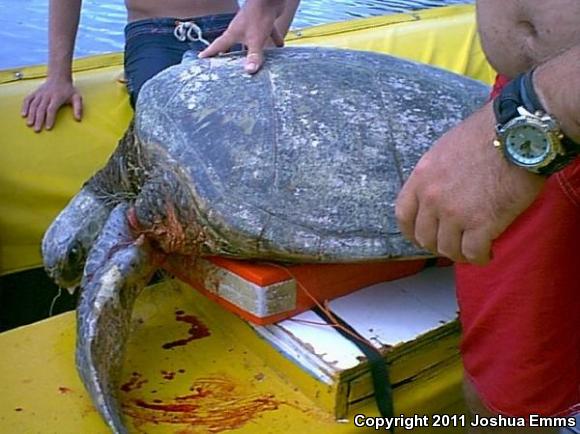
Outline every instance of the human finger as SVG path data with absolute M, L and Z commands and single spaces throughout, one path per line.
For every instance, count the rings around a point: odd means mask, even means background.
M 284 45 L 284 38 L 278 29 L 274 26 L 272 32 L 270 36 L 272 40 L 277 47 L 283 47 Z
M 51 101 L 48 106 L 46 111 L 45 128 L 48 130 L 52 129 L 54 125 L 55 120 L 57 111 L 58 111 L 59 107 L 55 100 L 51 100 Z
M 37 105 L 35 119 L 33 128 L 35 132 L 40 132 L 43 128 L 50 99 L 44 98 L 38 106 Z
M 410 241 L 416 243 L 415 236 L 415 222 L 418 209 L 418 202 L 413 187 L 409 181 L 403 186 L 403 187 L 396 201 L 395 210 L 395 215 L 401 233 Z
M 246 55 L 246 59 L 244 68 L 247 73 L 253 74 L 257 72 L 263 64 L 264 60 L 263 50 L 262 48 L 258 49 L 255 47 L 252 48 L 248 47 L 248 54 Z
M 35 122 L 36 112 L 36 110 L 41 101 L 41 97 L 37 96 L 31 99 L 28 109 L 27 118 L 26 122 L 28 126 L 33 126 Z
M 27 117 L 29 111 L 29 107 L 31 102 L 34 97 L 34 94 L 29 94 L 23 101 L 23 102 L 21 110 L 21 116 L 23 117 Z
M 439 222 L 437 238 L 437 252 L 441 255 L 446 257 L 456 262 L 467 262 L 466 258 L 462 255 L 462 243 L 463 231 L 460 225 L 443 220 Z
M 417 214 L 415 224 L 415 231 L 414 238 L 421 247 L 433 253 L 437 253 L 438 245 L 438 238 L 437 240 L 439 222 L 437 216 L 430 207 L 424 205 L 420 205 Z
M 72 95 L 72 99 L 73 115 L 76 120 L 79 121 L 82 119 L 83 111 L 82 97 L 80 94 L 76 93 Z
M 468 230 L 464 231 L 462 239 L 462 248 L 461 246 L 462 253 L 468 262 L 479 265 L 486 265 L 491 259 L 491 246 L 492 240 L 486 229 L 479 229 L 477 230 Z
M 237 42 L 230 32 L 226 30 L 221 36 L 217 38 L 205 49 L 198 54 L 198 57 L 201 58 L 211 57 L 220 54 L 218 53 L 226 52 Z

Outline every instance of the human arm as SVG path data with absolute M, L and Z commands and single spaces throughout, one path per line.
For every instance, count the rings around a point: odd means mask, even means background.
M 491 244 L 536 198 L 546 179 L 511 164 L 493 147 L 495 119 L 491 104 L 487 105 L 441 137 L 421 159 L 400 193 L 396 206 L 396 212 L 401 230 L 410 239 L 429 250 L 460 262 L 468 262 L 484 265 L 490 260 Z M 545 108 L 559 120 L 565 134 L 580 143 L 580 47 L 576 46 L 538 66 L 534 76 L 535 88 Z
M 567 50 L 537 67 L 534 73 L 534 88 L 547 112 L 553 115 L 559 122 L 563 132 L 575 142 L 580 144 L 580 44 Z
M 263 51 L 270 37 L 277 46 L 283 46 L 283 38 L 289 27 L 298 6 L 300 0 L 247 0 L 222 36 L 216 39 L 210 46 L 200 53 L 201 58 L 214 56 L 221 52 L 225 52 L 238 42 L 247 46 L 248 50 L 246 57 L 245 68 L 247 73 L 256 73 L 262 65 L 264 60 Z
M 81 120 L 82 114 L 82 99 L 78 90 L 74 87 L 72 77 L 72 62 L 74 47 L 74 43 L 79 23 L 81 6 L 81 0 L 51 0 L 49 8 L 49 56 L 47 78 L 45 82 L 29 95 L 25 99 L 22 106 L 21 115 L 26 118 L 26 124 L 39 133 L 44 126 L 48 130 L 53 127 L 57 111 L 63 104 L 72 104 L 75 120 Z

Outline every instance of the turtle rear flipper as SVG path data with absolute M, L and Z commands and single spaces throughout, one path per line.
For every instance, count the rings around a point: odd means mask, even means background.
M 77 341 L 76 358 L 77 368 L 94 404 L 114 433 L 127 433 L 122 421 L 117 398 L 118 378 L 121 372 L 127 337 L 129 332 L 131 315 L 135 300 L 152 275 L 155 270 L 152 251 L 146 241 L 135 241 L 130 232 L 126 216 L 129 204 L 119 204 L 111 213 L 100 235 L 89 253 L 81 286 L 82 290 L 77 311 Z

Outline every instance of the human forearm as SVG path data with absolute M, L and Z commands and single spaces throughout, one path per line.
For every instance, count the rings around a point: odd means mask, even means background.
M 580 144 L 580 45 L 576 45 L 557 56 L 538 66 L 534 74 L 534 87 L 540 99 L 546 110 L 557 118 L 565 134 Z
M 72 62 L 75 40 L 79 22 L 81 6 L 81 0 L 50 0 L 49 15 L 49 45 L 48 80 L 54 80 L 58 81 L 65 80 L 69 81 L 72 80 Z

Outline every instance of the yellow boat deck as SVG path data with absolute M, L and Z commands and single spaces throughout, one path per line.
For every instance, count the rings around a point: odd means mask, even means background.
M 360 432 L 350 417 L 341 423 L 317 408 L 298 388 L 308 388 L 307 384 L 291 384 L 285 381 L 284 373 L 296 368 L 254 333 L 246 323 L 188 287 L 174 280 L 147 288 L 138 301 L 132 323 L 133 327 L 121 381 L 120 396 L 129 429 L 136 433 L 212 433 L 225 431 L 265 433 L 287 432 L 314 433 L 337 433 Z M 86 394 L 74 366 L 75 319 L 72 312 L 0 335 L 2 384 L 0 399 L 0 433 L 72 433 L 103 434 L 109 432 Z M 424 379 L 395 389 L 395 414 L 461 413 L 462 409 L 460 388 L 461 366 L 459 362 L 435 378 Z M 355 410 L 368 416 L 378 414 L 373 403 Z M 418 433 L 442 432 L 434 428 L 413 430 Z
M 338 423 L 311 403 L 302 391 L 309 389 L 309 384 L 291 384 L 286 380 L 292 370 L 298 369 L 255 334 L 246 323 L 180 283 L 169 281 L 148 288 L 137 302 L 120 395 L 131 432 L 153 433 L 234 432 L 276 433 L 281 432 L 319 433 L 360 432 L 351 419 Z M 50 221 L 79 187 L 106 159 L 131 116 L 124 87 L 116 81 L 121 71 L 121 56 L 116 54 L 80 60 L 75 67 L 78 84 L 85 96 L 86 116 L 80 125 L 74 122 L 68 109 L 59 114 L 60 121 L 52 133 L 33 134 L 18 115 L 22 97 L 38 84 L 45 71 L 41 66 L 0 72 L 0 104 L 2 129 L 0 169 L 0 275 L 39 266 L 39 240 Z M 75 318 L 72 312 L 0 334 L 0 385 L 0 433 L 107 433 L 107 429 L 94 409 L 77 376 L 74 364 Z M 494 74 L 482 55 L 476 35 L 473 6 L 454 6 L 420 13 L 381 17 L 323 26 L 292 33 L 288 40 L 290 44 L 319 44 L 385 52 L 433 64 L 489 82 Z M 461 367 L 459 361 L 435 377 L 402 385 L 395 390 L 395 414 L 457 413 L 462 411 L 460 386 Z M 373 403 L 356 410 L 367 415 L 377 415 Z M 418 433 L 435 431 L 450 433 L 463 430 L 425 428 L 412 431 Z

